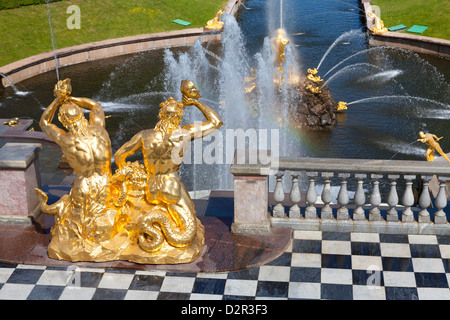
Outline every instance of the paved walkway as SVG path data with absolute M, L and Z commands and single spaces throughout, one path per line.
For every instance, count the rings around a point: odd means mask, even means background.
M 51 267 L 35 265 L 22 265 L 0 263 L 0 299 L 141 299 L 158 300 L 177 299 L 181 300 L 292 299 L 358 299 L 405 300 L 450 299 L 450 236 L 361 234 L 362 233 L 336 233 L 316 231 L 294 231 L 292 243 L 285 252 L 276 259 L 257 267 L 231 272 L 200 272 L 194 273 L 172 272 L 161 270 L 146 270 L 103 268 L 67 267 Z

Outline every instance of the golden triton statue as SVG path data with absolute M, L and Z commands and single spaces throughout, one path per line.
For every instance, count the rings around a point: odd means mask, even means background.
M 285 58 L 285 46 L 291 42 L 285 37 L 285 33 L 284 29 L 279 28 L 277 31 L 277 37 L 272 40 L 272 45 L 274 49 L 276 59 L 276 64 L 280 73 L 284 72 L 283 71 L 283 67 L 282 66 L 284 62 Z
M 336 107 L 337 112 L 338 111 L 342 111 L 347 110 L 347 102 L 339 101 Z
M 450 162 L 450 160 L 446 154 L 445 154 L 437 141 L 441 140 L 443 137 L 438 138 L 436 135 L 429 133 L 425 133 L 421 131 L 420 130 L 419 135 L 422 139 L 417 139 L 417 141 L 427 144 L 429 147 L 426 152 L 426 157 L 427 161 L 434 161 L 435 156 L 434 151 L 436 151 L 448 161 Z
M 321 82 L 324 80 L 319 76 L 315 76 L 318 72 L 316 68 L 312 69 L 309 68 L 307 71 L 308 75 L 307 76 L 308 79 L 314 82 Z
M 388 31 L 388 29 L 384 27 L 384 24 L 382 20 L 373 12 L 370 12 L 366 15 L 370 18 L 373 19 L 373 27 L 370 28 L 370 32 L 374 34 L 380 34 L 384 33 Z
M 10 127 L 14 127 L 20 124 L 19 119 L 18 117 L 15 117 L 8 120 L 9 121 L 4 122 L 4 125 L 8 125 Z
M 321 92 L 320 88 L 319 87 L 315 87 L 309 84 L 309 85 L 306 86 L 306 89 L 310 91 L 311 93 L 316 94 L 320 94 Z
M 191 140 L 211 133 L 222 125 L 222 121 L 215 111 L 197 100 L 201 96 L 192 81 L 182 81 L 183 103 L 170 98 L 160 105 L 159 120 L 154 129 L 141 131 L 115 153 L 115 158 L 118 168 L 115 174 L 111 176 L 110 165 L 112 155 L 109 137 L 105 127 L 105 118 L 101 105 L 89 99 L 71 97 L 70 79 L 58 82 L 54 91 L 56 98 L 43 114 L 40 123 L 42 130 L 60 146 L 69 163 L 77 174 L 72 190 L 51 206 L 47 204 L 47 194 L 36 188 L 41 201 L 41 209 L 44 213 L 56 215 L 55 223 L 51 231 L 51 240 L 48 250 L 50 257 L 72 261 L 97 261 L 126 260 L 139 263 L 170 264 L 192 262 L 200 256 L 204 243 L 204 229 L 197 217 L 193 203 L 178 174 L 185 149 Z M 185 107 L 192 105 L 197 106 L 207 119 L 199 125 L 189 125 L 179 128 Z M 142 149 L 144 164 L 126 162 L 126 157 Z M 68 132 L 51 123 L 58 106 L 60 120 Z M 89 122 L 84 116 L 81 108 L 89 110 Z
M 214 18 L 208 21 L 206 27 L 205 25 L 205 29 L 210 30 L 222 30 L 224 25 L 224 22 L 219 20 L 221 16 L 224 12 L 223 10 L 219 10 Z

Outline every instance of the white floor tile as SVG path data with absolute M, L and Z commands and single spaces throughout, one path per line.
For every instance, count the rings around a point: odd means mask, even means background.
M 195 277 L 184 277 L 170 276 L 166 276 L 163 281 L 160 292 L 169 292 L 186 293 L 190 293 L 192 290 L 195 281 Z
M 410 247 L 408 243 L 380 243 L 380 246 L 381 256 L 386 257 L 387 257 L 411 258 L 411 254 Z
M 293 282 L 292 281 L 289 285 L 288 298 L 309 299 L 320 299 L 321 297 L 321 284 L 319 283 L 294 282 Z
M 443 263 L 441 259 L 435 258 L 412 258 L 412 260 L 413 268 L 414 272 L 427 273 L 445 273 L 445 271 Z
M 261 266 L 259 272 L 258 280 L 263 281 L 285 281 L 285 282 L 289 281 L 290 275 L 290 267 L 282 266 Z
M 356 300 L 384 300 L 386 299 L 386 295 L 384 287 L 380 286 L 370 286 L 358 285 L 354 285 L 353 288 L 353 299 Z
M 303 267 L 320 268 L 321 266 L 321 255 L 319 254 L 307 253 L 292 253 L 291 262 L 291 266 L 298 267 Z
M 114 273 L 105 273 L 102 278 L 97 288 L 125 289 L 128 289 L 134 277 L 134 274 Z
M 224 291 L 224 295 L 250 296 L 255 296 L 256 294 L 258 280 L 250 280 L 232 279 L 228 279 L 226 282 Z
M 321 271 L 321 283 L 336 284 L 352 284 L 353 280 L 352 275 L 352 270 L 350 269 L 343 269 L 327 268 L 323 268 Z
M 3 286 L 0 290 L 0 300 L 23 300 L 27 299 L 28 296 L 34 287 L 34 285 L 26 284 L 19 284 L 7 283 L 3 285 Z
M 404 272 L 385 271 L 383 272 L 384 286 L 387 287 L 416 287 L 416 281 L 415 276 L 413 272 Z
M 91 300 L 97 288 L 77 287 L 69 286 L 65 288 L 60 297 L 59 300 Z

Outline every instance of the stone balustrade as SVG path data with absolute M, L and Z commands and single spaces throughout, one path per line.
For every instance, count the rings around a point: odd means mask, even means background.
M 398 234 L 450 234 L 450 226 L 446 212 L 447 202 L 447 187 L 446 182 L 450 180 L 450 164 L 446 162 L 408 161 L 398 160 L 331 159 L 319 158 L 299 158 L 293 159 L 283 158 L 271 165 L 249 164 L 242 161 L 231 166 L 231 172 L 240 185 L 235 185 L 235 223 L 240 225 L 241 230 L 253 230 L 251 226 L 263 222 L 275 226 L 291 227 L 292 229 L 354 232 L 372 232 Z M 241 207 L 249 194 L 252 200 L 261 199 L 261 204 L 267 204 L 266 210 L 259 209 L 258 214 L 243 211 Z M 269 188 L 256 187 L 250 180 L 261 179 L 268 186 L 271 178 L 275 179 L 273 191 L 269 193 Z M 249 206 L 244 204 L 245 210 L 249 211 Z M 250 217 L 258 217 L 252 223 Z

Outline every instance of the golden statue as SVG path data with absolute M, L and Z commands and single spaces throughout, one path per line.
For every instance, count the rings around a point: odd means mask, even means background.
M 318 72 L 318 70 L 316 68 L 312 69 L 309 68 L 307 71 L 308 75 L 307 76 L 308 79 L 314 82 L 321 82 L 324 80 L 319 76 L 315 76 Z
M 380 34 L 384 33 L 388 31 L 388 29 L 384 27 L 384 23 L 383 22 L 375 13 L 376 12 L 372 12 L 367 14 L 367 16 L 373 20 L 373 27 L 370 28 L 370 32 L 374 34 Z
M 18 117 L 15 117 L 8 120 L 9 121 L 4 122 L 4 125 L 8 125 L 10 127 L 14 127 L 20 124 L 19 119 Z
M 283 71 L 283 67 L 282 66 L 284 62 L 285 58 L 285 46 L 291 42 L 286 38 L 285 37 L 285 33 L 284 29 L 279 28 L 277 31 L 277 37 L 272 40 L 272 46 L 274 50 L 276 59 L 276 66 L 277 66 L 280 73 L 284 72 Z
M 310 91 L 311 93 L 316 94 L 320 94 L 321 92 L 320 88 L 318 87 L 313 86 L 310 84 L 306 86 L 306 89 Z
M 429 133 L 425 133 L 421 131 L 420 130 L 419 135 L 422 139 L 417 139 L 417 141 L 427 144 L 429 146 L 426 152 L 426 157 L 427 161 L 434 161 L 435 156 L 434 151 L 436 151 L 448 161 L 450 162 L 450 160 L 446 154 L 445 154 L 437 141 L 441 140 L 443 137 L 438 138 L 436 135 Z
M 338 111 L 342 111 L 347 110 L 347 102 L 339 101 L 336 107 L 337 112 Z
M 219 20 L 221 16 L 224 12 L 223 10 L 219 10 L 214 18 L 208 21 L 206 27 L 205 25 L 205 29 L 210 30 L 222 30 L 224 25 L 224 22 Z
M 89 99 L 71 97 L 70 78 L 55 85 L 55 99 L 42 115 L 40 124 L 43 131 L 59 145 L 68 162 L 78 175 L 70 192 L 54 204 L 47 205 L 47 194 L 36 188 L 43 213 L 55 215 L 55 223 L 51 231 L 51 241 L 48 248 L 49 257 L 73 261 L 96 261 L 127 260 L 140 263 L 170 264 L 192 262 L 200 256 L 204 243 L 204 228 L 196 216 L 194 205 L 178 174 L 185 147 L 192 139 L 206 135 L 222 126 L 221 118 L 210 108 L 197 100 L 201 96 L 193 83 L 187 80 L 182 82 L 183 104 L 171 98 L 160 105 L 159 120 L 154 129 L 141 131 L 115 153 L 117 168 L 115 175 L 111 175 L 110 164 L 112 156 L 110 139 L 105 128 L 105 118 L 101 105 Z M 184 108 L 189 105 L 196 105 L 208 119 L 200 125 L 187 125 L 180 129 Z M 144 164 L 125 162 L 127 157 L 139 149 L 143 151 Z M 51 123 L 58 106 L 60 121 L 69 132 L 63 130 Z M 89 122 L 84 116 L 81 108 L 89 110 Z

